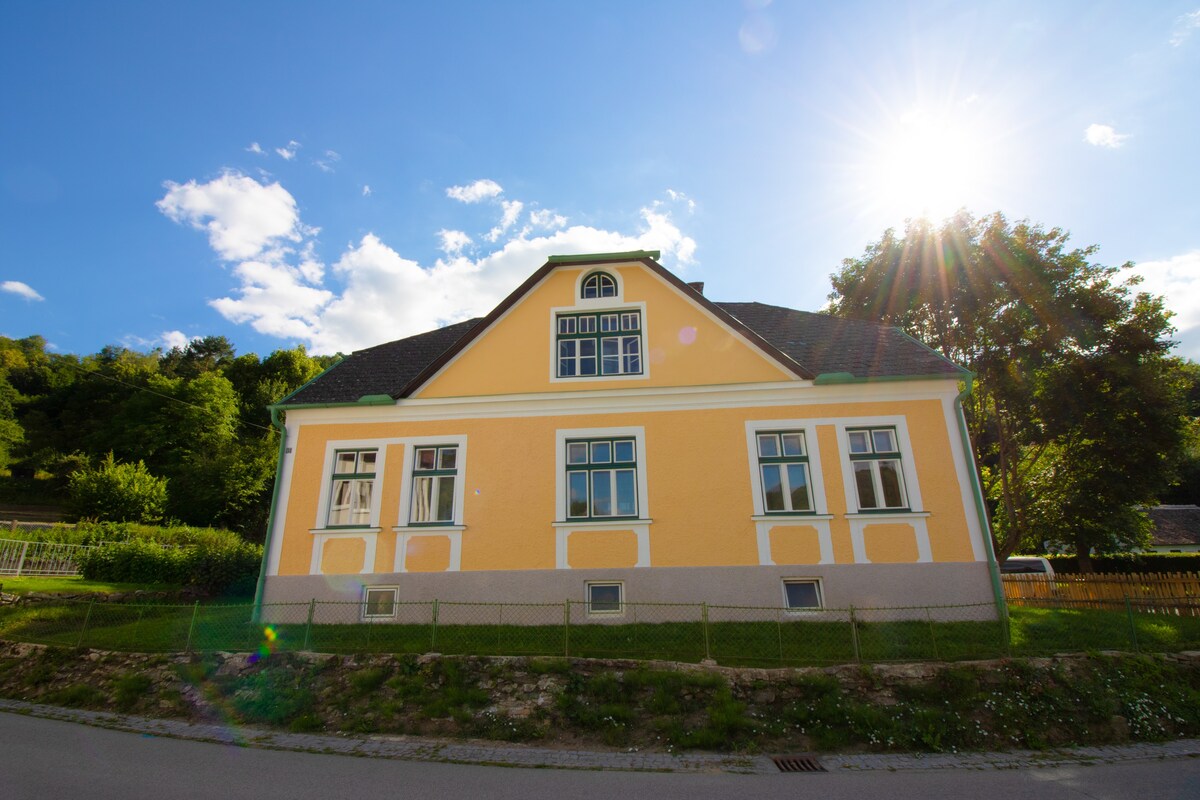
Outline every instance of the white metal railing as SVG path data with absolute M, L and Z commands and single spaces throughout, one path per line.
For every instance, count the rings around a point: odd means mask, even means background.
M 0 539 L 0 575 L 18 576 L 72 576 L 78 574 L 77 557 L 82 551 L 92 549 L 92 546 L 46 542 Z

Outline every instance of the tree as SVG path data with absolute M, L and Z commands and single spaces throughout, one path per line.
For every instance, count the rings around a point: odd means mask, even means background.
M 98 467 L 82 469 L 72 474 L 69 480 L 69 491 L 72 509 L 78 516 L 104 520 L 155 523 L 162 521 L 167 502 L 167 480 L 152 475 L 141 460 L 135 463 L 118 463 L 111 452 Z
M 1091 262 L 1097 247 L 1068 248 L 1068 233 L 1023 221 L 1010 224 L 1000 213 L 977 219 L 962 211 L 938 226 L 924 219 L 909 221 L 902 237 L 892 230 L 833 275 L 830 313 L 895 324 L 978 375 L 978 388 L 965 405 L 991 513 L 997 554 L 1002 559 L 1024 544 L 1060 543 L 1075 549 L 1085 570 L 1091 547 L 1107 550 L 1135 543 L 1144 530 L 1130 514 L 1132 506 L 1148 503 L 1170 482 L 1184 441 L 1178 363 L 1168 358 L 1169 315 L 1159 299 L 1136 291 L 1136 279 L 1118 283 L 1117 269 Z M 1106 521 L 1127 520 L 1127 524 L 1109 525 Z

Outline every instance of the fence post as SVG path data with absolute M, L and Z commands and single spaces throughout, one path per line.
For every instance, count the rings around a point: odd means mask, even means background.
M 308 651 L 310 647 L 311 630 L 315 613 L 315 598 L 311 598 L 308 610 L 302 650 Z
M 571 602 L 568 598 L 564 604 L 564 657 L 569 659 L 570 614 L 571 614 Z
M 934 660 L 941 660 L 939 655 L 935 627 L 931 615 L 931 609 L 926 607 L 928 625 L 930 630 L 932 646 L 933 646 Z
M 191 645 L 198 612 L 199 601 L 198 600 L 194 602 L 193 611 L 186 640 L 184 652 L 187 653 L 191 652 Z
M 850 615 L 850 621 L 852 644 L 854 656 L 854 660 L 858 663 L 862 662 L 860 647 L 855 611 L 852 604 L 849 609 Z
M 81 648 L 87 626 L 96 600 L 93 597 L 89 602 L 88 608 L 82 625 L 77 643 L 76 648 Z
M 438 620 L 439 608 L 438 600 L 434 599 L 432 602 L 432 618 L 431 641 L 431 652 L 436 651 L 436 640 Z
M 1124 599 L 1130 628 L 1130 635 L 1133 646 L 1134 652 L 1140 652 L 1136 628 L 1136 624 L 1132 609 L 1132 605 L 1130 597 L 1127 594 Z
M 706 660 L 712 660 L 710 649 L 709 611 L 707 602 L 702 602 L 702 623 L 704 639 L 704 651 Z
M 21 553 L 16 570 L 16 577 L 21 577 L 23 567 L 26 557 L 27 551 L 29 546 L 29 542 L 25 541 L 22 547 Z M 15 529 L 15 521 L 14 523 L 14 531 Z

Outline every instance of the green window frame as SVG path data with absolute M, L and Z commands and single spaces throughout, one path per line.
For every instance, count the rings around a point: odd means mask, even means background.
M 635 519 L 639 517 L 637 444 L 633 437 L 573 439 L 565 441 L 566 487 L 566 506 L 568 520 L 606 520 Z
M 763 510 L 767 514 L 815 514 L 805 433 L 797 430 L 776 431 L 757 431 L 755 437 Z
M 561 378 L 618 376 L 642 374 L 644 370 L 641 310 L 620 310 L 561 314 L 556 317 L 556 375 Z
M 581 287 L 581 299 L 593 299 L 611 297 L 617 297 L 617 286 L 615 278 L 606 272 L 599 271 L 589 274 L 584 280 Z
M 370 525 L 373 502 L 378 449 L 365 449 L 335 450 L 329 505 L 326 520 L 326 528 L 362 528 Z
M 459 461 L 459 445 L 420 445 L 414 447 L 409 523 L 415 526 L 427 526 L 450 525 L 455 522 L 456 502 Z
M 909 508 L 896 427 L 878 427 L 847 428 L 847 442 L 859 512 L 907 511 Z

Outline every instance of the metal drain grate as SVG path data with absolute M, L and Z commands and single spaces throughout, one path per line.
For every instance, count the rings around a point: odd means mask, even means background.
M 813 755 L 798 755 L 776 756 L 771 759 L 781 772 L 823 772 L 827 771 Z

